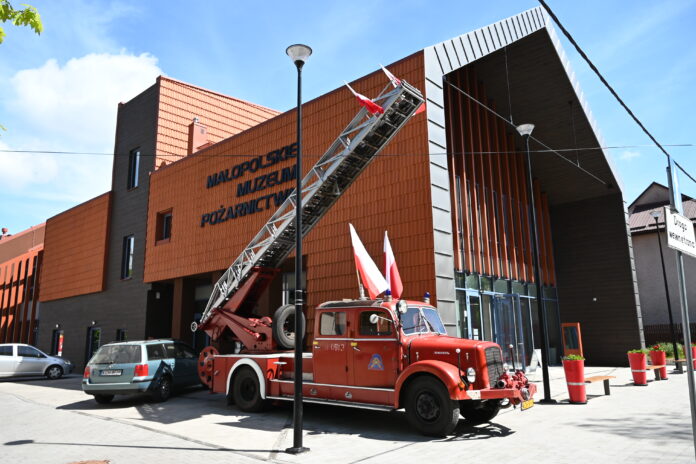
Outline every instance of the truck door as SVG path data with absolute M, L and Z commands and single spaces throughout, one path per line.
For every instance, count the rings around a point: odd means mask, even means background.
M 384 309 L 371 308 L 357 311 L 357 328 L 355 337 L 352 341 L 349 355 L 352 359 L 353 372 L 352 379 L 352 386 L 379 387 L 389 388 L 394 386 L 397 375 L 398 359 L 398 344 L 391 315 Z M 375 313 L 379 318 L 376 324 L 370 323 L 370 317 Z
M 350 358 L 348 354 L 350 349 L 350 341 L 348 337 L 347 316 L 345 311 L 330 311 L 320 311 L 317 317 L 318 323 L 313 344 L 313 358 L 314 382 L 335 385 L 347 385 Z

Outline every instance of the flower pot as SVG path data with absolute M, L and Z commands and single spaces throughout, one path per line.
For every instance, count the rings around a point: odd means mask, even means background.
M 661 379 L 666 381 L 667 377 L 666 358 L 666 353 L 663 351 L 650 351 L 650 357 L 652 365 L 665 365 L 665 367 L 659 369 Z
M 693 368 L 696 369 L 696 346 L 692 346 L 691 348 L 693 364 Z
M 586 386 L 584 376 L 584 360 L 563 360 L 563 365 L 565 373 L 568 391 L 570 399 L 570 403 L 583 404 L 587 403 L 586 392 Z
M 631 369 L 635 386 L 636 385 L 643 386 L 647 386 L 647 373 L 646 368 L 647 366 L 645 353 L 642 353 L 628 353 L 629 362 Z

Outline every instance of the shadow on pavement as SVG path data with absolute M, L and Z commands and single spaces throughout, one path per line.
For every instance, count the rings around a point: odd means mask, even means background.
M 66 375 L 56 380 L 50 380 L 43 376 L 27 377 L 22 377 L 4 378 L 0 379 L 0 383 L 12 383 L 36 386 L 56 388 L 70 390 L 81 390 L 81 376 L 74 374 Z
M 674 413 L 636 413 L 622 417 L 614 416 L 611 420 L 593 421 L 586 421 L 569 424 L 602 434 L 629 437 L 634 440 L 648 440 L 663 441 L 663 437 L 668 436 L 672 439 L 687 441 L 691 442 L 693 438 L 691 429 L 684 420 L 684 416 Z
M 92 447 L 123 448 L 136 449 L 155 449 L 170 450 L 193 451 L 216 451 L 239 452 L 281 453 L 285 450 L 244 449 L 236 449 L 220 447 L 183 447 L 161 446 L 128 445 L 97 443 L 79 443 L 57 442 L 41 442 L 28 439 L 26 440 L 18 440 L 4 443 L 3 446 L 39 445 L 56 446 L 54 445 L 69 446 Z

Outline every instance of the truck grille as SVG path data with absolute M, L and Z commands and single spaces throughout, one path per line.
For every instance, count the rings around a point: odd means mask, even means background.
M 489 347 L 485 349 L 485 356 L 487 367 L 490 385 L 492 388 L 501 375 L 505 372 L 503 367 L 502 354 L 500 348 L 496 347 Z

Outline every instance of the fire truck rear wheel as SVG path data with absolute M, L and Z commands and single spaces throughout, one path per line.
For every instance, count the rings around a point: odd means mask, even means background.
M 291 304 L 280 306 L 274 313 L 272 325 L 272 331 L 273 337 L 280 349 L 293 349 L 295 342 L 295 306 Z M 305 329 L 305 318 L 302 312 L 301 321 L 302 333 Z
M 234 375 L 232 389 L 232 395 L 233 401 L 239 409 L 245 412 L 257 412 L 266 408 L 267 402 L 261 396 L 258 376 L 250 367 L 241 367 L 238 372 Z
M 433 377 L 419 377 L 414 380 L 408 388 L 405 403 L 406 415 L 409 423 L 421 433 L 428 436 L 443 437 L 452 433 L 459 420 L 459 405 L 457 401 L 450 399 L 448 391 L 444 384 L 439 380 Z
M 500 400 L 485 400 L 481 401 L 477 400 L 462 400 L 460 403 L 460 411 L 462 415 L 470 424 L 474 425 L 489 422 L 496 417 L 501 408 Z

